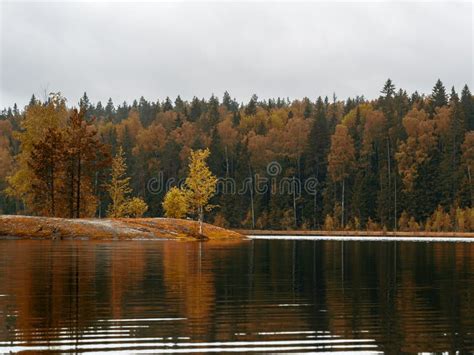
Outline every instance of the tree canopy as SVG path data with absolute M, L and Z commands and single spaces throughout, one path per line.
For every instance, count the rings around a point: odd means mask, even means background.
M 0 212 L 5 213 L 22 213 L 69 217 L 102 216 L 118 202 L 108 190 L 113 179 L 127 181 L 123 199 L 134 203 L 133 217 L 144 211 L 147 216 L 184 216 L 183 210 L 193 210 L 196 216 L 202 215 L 206 206 L 220 206 L 207 213 L 206 221 L 237 228 L 341 228 L 436 228 L 448 228 L 447 218 L 451 229 L 469 229 L 473 205 L 474 99 L 468 87 L 446 90 L 441 80 L 437 80 L 430 94 L 408 93 L 389 79 L 380 87 L 380 97 L 370 100 L 362 96 L 341 100 L 336 96 L 295 99 L 277 98 L 262 99 L 253 94 L 245 103 L 238 103 L 228 91 L 220 99 L 214 95 L 207 99 L 195 97 L 188 101 L 181 96 L 151 102 L 143 97 L 116 105 L 110 97 L 106 103 L 95 102 L 84 93 L 75 109 L 58 93 L 43 102 L 33 96 L 24 110 L 15 105 L 0 112 Z M 165 199 L 166 194 L 174 185 L 187 191 L 185 208 L 176 190 Z M 111 166 L 111 156 L 123 156 L 121 172 Z M 293 189 L 292 180 L 300 183 L 298 191 Z M 219 177 L 215 192 L 211 187 Z M 131 196 L 139 196 L 141 203 Z

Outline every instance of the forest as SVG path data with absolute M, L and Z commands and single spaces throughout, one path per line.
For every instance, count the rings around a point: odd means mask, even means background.
M 92 103 L 85 92 L 78 104 L 71 104 L 58 93 L 39 99 L 34 96 L 24 108 L 13 105 L 0 113 L 0 214 L 20 214 L 76 218 L 109 216 L 112 199 L 109 188 L 113 177 L 113 157 L 121 157 L 121 168 L 129 186 L 130 200 L 145 204 L 147 208 L 138 208 L 148 217 L 164 216 L 163 203 L 167 191 L 187 177 L 189 158 L 194 150 L 209 148 L 207 162 L 212 173 L 221 181 L 211 202 L 214 207 L 205 217 L 207 222 L 226 227 L 252 229 L 277 229 L 474 231 L 474 195 L 472 177 L 474 170 L 474 97 L 466 84 L 458 93 L 455 88 L 448 91 L 439 79 L 429 95 L 397 89 L 389 78 L 382 87 L 378 98 L 367 99 L 363 96 L 341 100 L 334 94 L 330 97 L 305 98 L 291 101 L 286 98 L 260 99 L 254 94 L 247 103 L 239 103 L 226 91 L 221 99 L 213 95 L 208 99 L 194 97 L 190 102 L 180 98 L 148 101 L 144 98 L 115 105 L 113 101 Z M 276 188 L 282 181 L 312 182 L 312 189 Z M 223 188 L 228 181 L 233 182 L 236 187 Z

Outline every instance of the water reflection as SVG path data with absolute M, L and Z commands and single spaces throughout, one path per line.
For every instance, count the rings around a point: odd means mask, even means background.
M 141 242 L 46 241 L 0 241 L 0 351 L 57 351 L 172 352 L 273 351 L 406 352 L 474 351 L 474 243 L 351 242 L 315 241 L 273 241 L 257 240 L 231 243 Z

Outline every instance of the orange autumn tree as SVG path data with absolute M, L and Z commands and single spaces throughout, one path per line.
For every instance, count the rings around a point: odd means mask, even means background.
M 56 128 L 49 128 L 45 133 L 44 138 L 34 144 L 28 162 L 28 167 L 30 168 L 35 179 L 31 182 L 31 188 L 34 199 L 35 209 L 38 214 L 46 216 L 62 216 L 58 209 L 64 209 L 64 198 L 61 196 L 64 191 L 64 177 L 65 161 L 67 157 L 65 147 L 66 143 L 64 133 Z
M 22 122 L 23 131 L 17 134 L 17 138 L 20 142 L 22 150 L 18 156 L 16 168 L 8 179 L 9 184 L 8 193 L 12 196 L 21 198 L 25 204 L 28 211 L 38 215 L 75 218 L 88 217 L 95 215 L 98 200 L 95 193 L 95 189 L 99 170 L 106 167 L 109 162 L 106 146 L 100 142 L 95 125 L 92 120 L 85 119 L 86 111 L 74 109 L 67 111 L 64 99 L 58 94 L 53 94 L 48 104 L 35 103 L 27 109 L 26 117 Z
M 354 227 L 370 223 L 370 228 L 396 229 L 404 210 L 409 215 L 402 218 L 404 229 L 409 227 L 412 216 L 421 229 L 440 204 L 451 216 L 453 229 L 468 230 L 467 211 L 474 203 L 472 152 L 474 123 L 474 96 L 466 86 L 459 97 L 453 89 L 447 98 L 441 83 L 437 83 L 432 95 L 410 94 L 401 88 L 396 90 L 392 81 L 388 79 L 379 97 L 368 100 L 361 96 L 340 101 L 337 96 L 295 99 L 267 98 L 260 100 L 255 96 L 248 102 L 238 102 L 227 93 L 222 100 L 199 98 L 187 101 L 180 98 L 149 101 L 141 98 L 131 104 L 123 103 L 115 107 L 110 98 L 106 105 L 90 102 L 83 97 L 80 105 L 87 108 L 85 117 L 99 132 L 99 140 L 115 152 L 122 145 L 125 154 L 131 186 L 150 206 L 150 214 L 157 215 L 162 212 L 162 183 L 185 181 L 190 151 L 210 147 L 211 153 L 207 161 L 213 174 L 235 180 L 239 195 L 219 193 L 212 200 L 223 208 L 205 215 L 206 219 L 233 228 L 256 226 L 267 229 L 287 228 L 290 220 L 292 228 L 318 228 L 324 224 L 324 217 L 329 213 L 333 219 L 334 228 L 339 228 L 341 221 L 341 199 L 344 203 L 344 222 Z M 56 128 L 62 132 L 66 142 L 71 136 L 65 132 L 73 108 L 60 104 L 61 97 L 57 95 L 40 104 L 34 97 L 22 111 L 15 106 L 0 111 L 0 209 L 7 214 L 51 214 L 54 195 L 54 214 L 69 217 L 68 194 L 72 177 L 54 173 L 55 178 L 45 188 L 47 168 L 39 163 L 33 176 L 33 165 L 47 159 L 30 159 L 33 146 L 46 138 L 48 128 Z M 328 160 L 332 136 L 338 123 L 345 125 L 354 143 L 355 159 L 348 178 L 328 174 Z M 84 165 L 81 157 L 80 210 L 88 206 L 82 215 L 94 215 L 95 202 L 106 197 L 102 190 L 105 173 L 97 170 L 94 163 Z M 254 177 L 264 175 L 268 162 L 278 161 L 282 167 L 277 179 L 294 176 L 301 179 L 301 194 L 296 196 L 286 188 L 284 194 L 261 195 L 256 189 Z M 79 159 L 63 161 L 69 172 L 74 167 L 74 211 L 76 207 Z M 306 191 L 303 184 L 314 177 L 318 180 L 318 192 Z M 97 215 L 102 216 L 108 200 L 102 200 Z M 453 211 L 460 209 L 459 222 L 454 223 Z M 344 183 L 344 199 L 340 197 Z M 4 193 L 7 186 L 11 195 Z
M 37 180 L 32 168 L 29 164 L 34 146 L 44 139 L 49 129 L 64 129 L 66 125 L 68 114 L 68 110 L 66 106 L 66 100 L 58 94 L 53 94 L 47 103 L 42 103 L 37 101 L 29 105 L 25 111 L 25 115 L 20 124 L 21 130 L 14 132 L 14 136 L 19 143 L 20 147 L 20 152 L 15 158 L 16 162 L 15 167 L 7 178 L 8 185 L 6 192 L 11 198 L 15 198 L 21 201 L 25 205 L 26 212 L 40 214 L 44 207 L 42 201 L 37 199 L 35 192 L 31 187 L 32 183 L 36 183 Z
M 86 118 L 86 110 L 82 108 L 79 110 L 73 109 L 68 121 L 65 131 L 66 141 L 65 176 L 65 188 L 67 203 L 68 216 L 71 218 L 89 217 L 95 214 L 98 202 L 95 192 L 95 182 L 97 179 L 96 173 L 100 170 L 110 165 L 110 158 L 108 147 L 100 141 L 97 129 L 93 121 Z
M 398 151 L 395 155 L 400 173 L 404 184 L 405 191 L 412 191 L 413 184 L 418 175 L 418 167 L 430 158 L 430 153 L 437 143 L 437 138 L 435 134 L 435 120 L 430 120 L 425 110 L 419 110 L 415 108 L 410 111 L 403 119 L 403 125 L 407 134 L 407 139 L 399 144 Z
M 5 181 L 6 178 L 10 173 L 13 167 L 13 157 L 9 142 L 10 142 L 9 136 L 11 136 L 12 132 L 12 128 L 10 122 L 6 121 L 0 121 L 0 132 L 3 134 L 0 134 L 0 214 L 4 213 L 6 208 L 2 205 L 7 205 L 6 200 L 3 196 L 2 193 L 6 186 Z

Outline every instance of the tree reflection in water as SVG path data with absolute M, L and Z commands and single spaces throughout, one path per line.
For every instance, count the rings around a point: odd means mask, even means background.
M 360 350 L 400 352 L 474 351 L 474 243 L 349 242 L 321 241 L 246 241 L 219 243 L 212 242 L 136 241 L 125 242 L 0 240 L 0 351 L 59 349 L 69 351 L 94 350 L 150 350 L 197 349 L 215 351 L 224 348 L 246 351 L 258 348 L 263 351 Z

